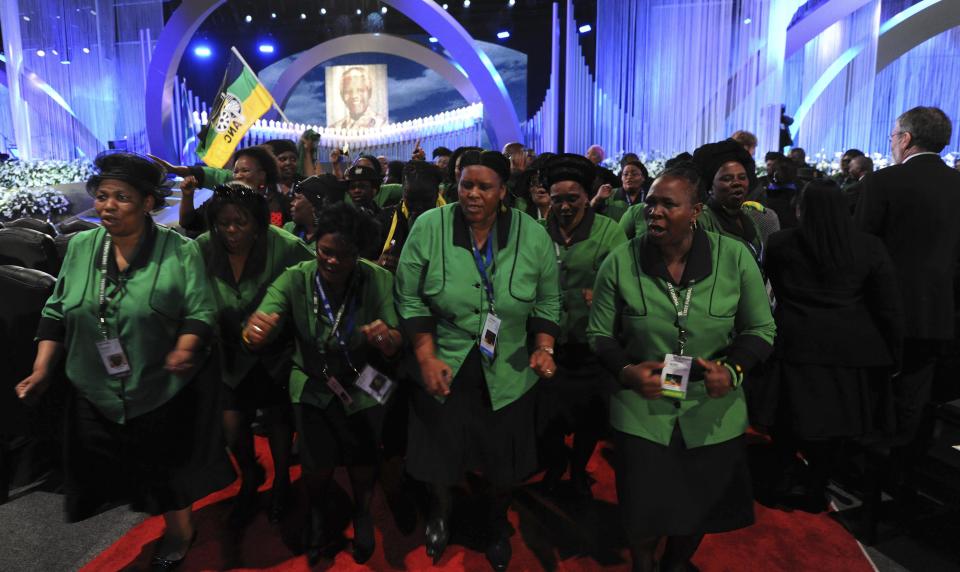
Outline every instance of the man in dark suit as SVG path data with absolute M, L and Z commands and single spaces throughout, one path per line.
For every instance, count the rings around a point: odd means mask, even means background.
M 872 159 L 864 155 L 860 155 L 852 159 L 849 164 L 848 171 L 848 180 L 850 182 L 842 187 L 842 191 L 847 201 L 851 216 L 855 213 L 860 194 L 863 188 L 862 179 L 869 173 L 873 172 L 874 166 Z
M 902 114 L 897 120 L 890 136 L 892 153 L 896 165 L 865 175 L 854 219 L 861 229 L 878 236 L 884 241 L 896 268 L 904 303 L 905 317 L 905 337 L 901 372 L 895 376 L 894 385 L 897 401 L 897 436 L 894 445 L 894 458 L 906 474 L 925 453 L 932 427 L 930 404 L 933 379 L 940 348 L 954 337 L 954 278 L 960 252 L 960 225 L 956 225 L 956 213 L 960 211 L 960 173 L 948 167 L 938 155 L 949 142 L 952 129 L 951 121 L 942 110 L 931 107 L 916 107 Z

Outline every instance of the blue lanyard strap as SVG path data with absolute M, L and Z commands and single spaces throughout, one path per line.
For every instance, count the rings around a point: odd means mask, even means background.
M 488 238 L 486 243 L 484 255 L 481 256 L 472 232 L 470 233 L 472 250 L 477 268 L 480 274 L 486 293 L 491 313 L 496 314 L 494 293 L 492 283 L 488 276 L 488 272 L 494 261 L 493 250 L 492 246 L 493 238 L 491 229 L 491 234 Z
M 331 331 L 327 338 L 336 337 L 339 346 L 349 366 L 359 375 L 351 359 L 348 347 L 347 338 L 354 328 L 355 312 L 355 300 L 350 296 L 352 288 L 348 288 L 340 307 L 335 315 L 331 304 L 323 288 L 319 271 L 315 275 L 314 307 L 317 321 L 317 343 L 322 354 L 326 340 L 321 340 L 319 335 L 320 319 L 318 300 L 322 302 L 323 308 L 331 324 Z M 349 305 L 346 327 L 344 333 L 339 329 L 344 314 Z

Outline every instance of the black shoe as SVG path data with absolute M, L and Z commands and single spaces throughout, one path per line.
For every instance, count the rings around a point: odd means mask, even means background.
M 425 531 L 425 544 L 427 555 L 431 557 L 434 565 L 438 565 L 440 561 L 449 541 L 450 533 L 448 520 L 442 517 L 435 517 L 426 524 Z
M 375 536 L 372 516 L 368 513 L 355 516 L 353 523 L 354 529 L 353 552 L 353 559 L 358 564 L 362 564 L 368 561 L 372 556 L 375 550 Z
M 156 555 L 152 557 L 150 565 L 151 572 L 163 572 L 175 569 L 184 561 L 188 552 L 195 542 L 197 537 L 197 531 L 194 530 L 189 543 L 186 549 L 178 559 L 170 559 Z
M 276 481 L 271 492 L 271 499 L 268 511 L 268 518 L 269 522 L 276 524 L 281 521 L 288 507 L 290 486 L 289 484 L 277 486 Z
M 234 501 L 234 505 L 232 510 L 228 519 L 229 525 L 234 528 L 245 528 L 255 518 L 258 510 L 258 497 L 255 490 L 249 491 L 245 491 L 241 489 Z
M 591 487 L 592 481 L 591 477 L 584 471 L 571 471 L 571 486 L 576 496 L 583 498 L 588 498 L 592 497 L 592 491 Z
M 487 560 L 495 571 L 500 572 L 506 571 L 512 556 L 512 549 L 509 536 L 504 534 L 499 537 L 494 543 L 488 546 L 485 552 Z
M 327 545 L 325 540 L 323 516 L 321 512 L 316 508 L 312 508 L 307 512 L 304 530 L 304 539 L 303 544 L 308 563 L 311 567 L 317 564 L 325 552 Z

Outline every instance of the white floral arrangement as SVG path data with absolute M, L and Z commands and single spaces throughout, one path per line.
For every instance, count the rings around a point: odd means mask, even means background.
M 48 187 L 46 188 L 32 189 L 28 188 L 6 189 L 0 188 L 0 219 L 9 221 L 25 217 L 31 217 L 49 221 L 54 216 L 68 214 L 70 203 L 60 191 Z
M 81 182 L 85 181 L 96 172 L 92 163 L 88 161 L 77 160 L 73 161 L 45 160 L 35 161 L 9 161 L 0 163 L 0 188 L 40 188 L 55 185 Z

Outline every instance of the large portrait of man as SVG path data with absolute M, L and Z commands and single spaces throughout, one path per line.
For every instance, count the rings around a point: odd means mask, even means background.
M 387 95 L 387 66 L 383 64 L 370 65 L 332 66 L 326 68 L 325 77 L 326 105 L 328 127 L 352 129 L 374 128 L 386 125 L 388 116 Z

